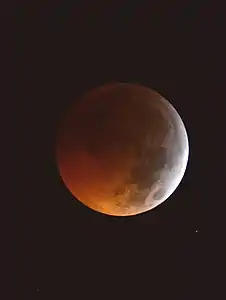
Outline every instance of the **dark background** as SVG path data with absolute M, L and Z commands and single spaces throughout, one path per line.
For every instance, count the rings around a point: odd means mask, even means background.
M 224 133 L 225 72 L 224 23 L 223 6 L 219 7 L 216 2 L 192 1 L 176 1 L 125 1 L 119 5 L 106 1 L 96 1 L 80 3 L 48 1 L 18 5 L 17 12 L 18 20 L 17 49 L 19 100 L 17 121 L 20 164 L 18 180 L 20 195 L 17 204 L 17 273 L 18 299 L 127 299 L 131 298 L 140 299 L 206 299 L 222 299 L 224 272 L 225 212 L 223 208 L 225 176 L 225 138 Z M 134 82 L 153 88 L 171 102 L 179 112 L 187 128 L 190 145 L 190 156 L 186 173 L 181 184 L 171 198 L 152 211 L 133 217 L 110 217 L 91 211 L 75 200 L 63 184 L 58 173 L 54 155 L 55 135 L 56 127 L 64 111 L 79 95 L 91 88 L 112 81 Z

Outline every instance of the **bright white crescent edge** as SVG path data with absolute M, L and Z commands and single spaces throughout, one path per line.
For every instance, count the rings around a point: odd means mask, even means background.
M 154 208 L 159 205 L 170 197 L 178 187 L 182 180 L 186 170 L 189 156 L 189 146 L 188 137 L 185 126 L 182 120 L 182 119 L 174 107 L 165 98 L 161 97 L 161 100 L 169 105 L 171 109 L 174 113 L 176 116 L 177 120 L 179 124 L 177 125 L 180 127 L 179 131 L 183 133 L 183 137 L 184 139 L 183 143 L 184 147 L 182 155 L 184 157 L 180 158 L 181 162 L 179 166 L 177 166 L 176 170 L 173 171 L 177 173 L 177 175 L 175 176 L 171 176 L 175 178 L 174 179 L 167 188 L 167 192 L 165 194 L 162 198 L 162 199 L 157 201 L 153 200 L 153 197 L 155 193 L 163 187 L 160 185 L 156 185 L 149 194 L 147 198 L 145 200 L 145 204 L 150 207 L 144 211 L 147 211 Z

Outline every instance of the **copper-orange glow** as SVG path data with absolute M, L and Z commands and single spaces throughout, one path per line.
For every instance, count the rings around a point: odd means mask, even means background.
M 178 140 L 168 154 L 177 151 L 180 155 L 186 152 L 183 161 L 185 161 L 188 147 L 184 127 L 178 128 L 183 124 L 172 108 L 160 101 L 161 96 L 149 89 L 137 85 L 119 84 L 110 84 L 94 90 L 75 102 L 63 119 L 60 125 L 57 137 L 56 153 L 59 172 L 66 186 L 75 197 L 89 207 L 100 212 L 112 215 L 133 215 L 148 210 L 156 205 L 153 200 L 149 203 L 145 202 L 158 181 L 165 178 L 160 174 L 167 159 L 166 150 L 162 146 L 170 130 L 170 125 L 176 128 L 173 138 Z M 171 158 L 171 163 L 175 163 L 177 158 Z M 169 181 L 165 181 L 164 192 Z

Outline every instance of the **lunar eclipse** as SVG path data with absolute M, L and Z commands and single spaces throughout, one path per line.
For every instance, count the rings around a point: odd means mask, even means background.
M 117 216 L 127 216 L 139 214 L 150 210 L 162 203 L 173 193 L 183 178 L 188 159 L 189 151 L 188 139 L 185 127 L 180 116 L 171 104 L 158 93 L 149 88 L 137 84 L 119 83 L 111 83 L 94 89 L 88 92 L 75 102 L 64 115 L 57 130 L 56 149 L 56 161 L 60 175 L 65 185 L 74 197 L 91 209 L 105 214 Z

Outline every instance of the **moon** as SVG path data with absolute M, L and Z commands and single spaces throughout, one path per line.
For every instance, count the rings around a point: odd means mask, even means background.
M 163 96 L 149 88 L 137 84 L 121 83 L 116 82 L 104 85 L 89 91 L 77 100 L 73 104 L 64 115 L 57 130 L 56 149 L 56 161 L 60 175 L 65 185 L 74 197 L 88 207 L 98 212 L 115 216 L 129 216 L 139 214 L 150 210 L 161 204 L 175 191 L 182 179 L 186 169 L 189 153 L 189 145 L 186 130 L 181 118 L 175 109 Z

